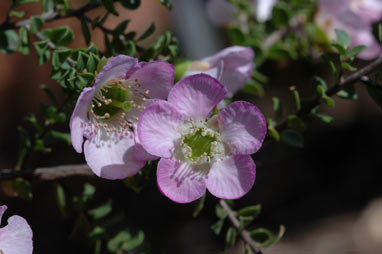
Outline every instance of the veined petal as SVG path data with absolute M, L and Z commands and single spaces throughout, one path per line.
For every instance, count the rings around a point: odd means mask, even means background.
M 104 83 L 112 79 L 124 79 L 129 70 L 136 66 L 138 64 L 138 60 L 135 58 L 125 55 L 119 55 L 117 56 L 112 58 L 107 62 L 98 75 L 97 74 L 96 80 L 93 86 L 97 89 L 101 87 Z
M 33 240 L 32 242 L 33 235 L 32 231 L 30 227 L 25 219 L 19 216 L 15 215 L 8 219 L 8 224 L 4 228 L 0 228 L 0 250 L 2 250 L 4 254 L 32 254 L 33 250 Z M 3 208 L 3 212 L 5 211 Z
M 89 121 L 88 123 L 87 114 L 89 105 L 95 93 L 96 89 L 92 88 L 84 88 L 80 95 L 78 99 L 70 120 L 71 142 L 74 148 L 78 153 L 82 153 L 83 136 L 85 135 L 88 139 L 91 135 L 91 131 L 88 130 L 91 128 Z
M 137 130 L 137 126 L 134 126 L 135 147 L 134 148 L 134 157 L 136 160 L 145 161 L 145 162 L 148 161 L 156 160 L 160 157 L 149 154 L 145 149 L 144 149 L 139 140 Z
M 180 80 L 172 89 L 169 94 L 168 101 L 173 105 L 181 112 L 188 117 L 194 118 L 196 120 L 205 119 L 209 115 L 212 110 L 221 100 L 225 98 L 227 94 L 226 90 L 223 85 L 214 78 L 206 74 L 195 74 L 197 75 L 188 76 Z
M 204 194 L 206 190 L 206 186 L 205 179 L 197 173 L 197 169 L 194 169 L 190 164 L 172 159 L 163 158 L 158 162 L 157 175 L 157 183 L 159 188 L 163 195 L 164 195 L 173 201 L 179 203 L 188 203 L 193 201 L 199 198 Z
M 156 101 L 149 105 L 141 114 L 138 123 L 138 129 L 137 129 L 139 140 L 146 151 L 153 155 L 168 158 L 172 156 L 172 151 L 175 144 L 181 137 L 178 129 L 184 118 L 182 114 L 172 105 L 165 101 Z
M 173 85 L 174 81 L 175 73 L 175 68 L 170 64 L 166 62 L 160 61 L 157 61 L 148 63 L 144 62 L 139 63 L 139 67 L 127 78 L 135 81 L 142 86 L 140 88 L 143 92 L 148 91 L 148 95 L 150 98 L 167 99 L 168 94 Z
M 248 47 L 234 46 L 227 48 L 212 56 L 201 60 L 209 63 L 212 68 L 218 65 L 222 62 L 224 63 L 222 74 L 220 80 L 223 85 L 224 85 L 228 92 L 228 96 L 230 97 L 238 90 L 243 87 L 248 80 L 251 76 L 254 68 L 253 57 L 254 59 L 254 53 L 252 49 Z
M 112 180 L 117 179 L 122 179 L 135 174 L 145 165 L 145 161 L 136 160 L 134 157 L 134 152 L 135 142 L 133 133 L 129 131 L 125 131 L 122 135 L 115 132 L 109 133 L 102 128 L 99 128 L 97 135 L 85 142 L 84 149 L 85 158 L 89 166 L 96 175 L 100 177 Z
M 256 152 L 261 146 L 266 134 L 266 122 L 265 118 L 258 108 L 250 103 L 242 101 L 236 101 L 230 105 L 218 114 L 219 129 L 221 134 L 220 138 L 229 145 L 233 154 L 251 154 Z
M 207 184 L 207 188 L 214 196 L 225 199 L 237 199 L 241 197 L 247 193 L 252 187 L 254 183 L 256 175 L 256 166 L 252 159 L 249 155 L 233 155 L 235 156 L 228 157 L 222 161 L 218 161 L 213 164 L 211 169 L 208 175 Z

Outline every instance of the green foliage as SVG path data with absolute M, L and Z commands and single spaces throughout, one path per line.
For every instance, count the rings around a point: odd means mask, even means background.
M 302 148 L 304 147 L 304 143 L 303 136 L 298 132 L 291 129 L 285 129 L 281 134 L 281 139 L 287 144 L 293 147 L 298 148 Z
M 52 29 L 46 29 L 41 32 L 43 36 L 44 36 L 57 46 L 59 47 L 62 46 L 66 46 L 74 40 L 74 35 L 73 30 L 66 26 L 62 27 L 60 27 Z
M 279 231 L 280 232 L 276 235 L 273 235 L 269 230 L 262 228 L 256 229 L 250 232 L 250 235 L 253 240 L 258 243 L 262 245 L 260 246 L 264 248 L 271 246 L 273 244 L 274 244 L 280 240 L 283 235 L 285 231 L 285 227 L 281 225 Z
M 144 239 L 144 235 L 143 231 L 139 231 L 137 235 L 133 236 L 127 231 L 121 231 L 113 238 L 109 240 L 107 246 L 109 251 L 113 253 L 120 253 L 123 251 L 129 251 L 133 250 L 137 248 L 143 243 Z
M 29 37 L 27 31 L 25 27 L 21 27 L 19 30 L 19 37 L 17 49 L 20 53 L 25 55 L 29 54 Z
M 137 9 L 140 5 L 141 4 L 141 0 L 120 0 L 121 4 L 126 8 L 133 10 Z
M 64 189 L 59 183 L 55 184 L 55 188 L 56 198 L 57 205 L 61 214 L 64 216 L 66 216 L 66 197 Z
M 203 209 L 206 197 L 206 195 L 205 193 L 202 197 L 194 202 L 194 210 L 192 215 L 194 218 L 198 216 L 198 215 L 202 210 Z

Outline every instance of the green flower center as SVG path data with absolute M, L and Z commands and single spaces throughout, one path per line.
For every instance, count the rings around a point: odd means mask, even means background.
M 215 136 L 208 134 L 207 134 L 201 129 L 199 129 L 192 134 L 183 138 L 183 145 L 187 146 L 189 148 L 187 153 L 186 157 L 192 160 L 197 161 L 201 156 L 210 157 L 213 144 L 217 141 L 215 140 L 217 140 Z
M 132 105 L 132 101 L 131 103 L 132 95 L 131 90 L 121 85 L 115 84 L 110 84 L 108 88 L 100 90 L 99 96 L 95 97 L 93 100 L 93 111 L 95 115 L 101 117 L 105 116 L 112 117 L 122 111 L 127 112 L 131 111 Z

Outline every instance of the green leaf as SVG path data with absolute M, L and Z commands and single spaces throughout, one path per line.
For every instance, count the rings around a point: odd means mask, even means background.
M 65 192 L 61 184 L 56 183 L 55 186 L 56 200 L 59 210 L 63 216 L 66 216 L 66 199 Z
M 357 92 L 353 84 L 345 89 L 341 90 L 337 93 L 337 96 L 343 99 L 350 99 L 355 100 L 359 97 L 358 96 Z
M 225 218 L 228 214 L 226 210 L 221 207 L 220 205 L 216 205 L 215 212 L 216 216 L 220 219 L 221 219 Z
M 304 143 L 303 138 L 301 134 L 293 130 L 287 129 L 288 130 L 284 130 L 281 135 L 281 139 L 287 144 L 293 147 L 299 148 L 303 148 L 304 147 Z
M 273 119 L 269 118 L 267 120 L 268 131 L 268 135 L 270 135 L 274 140 L 279 141 L 280 139 L 280 135 L 276 129 L 275 130 L 276 123 Z
M 202 210 L 203 209 L 206 197 L 206 194 L 203 195 L 203 196 L 194 202 L 194 210 L 192 215 L 194 218 L 198 216 L 198 215 Z
M 382 107 L 382 87 L 378 86 L 370 85 L 365 85 L 366 89 L 369 95 L 378 106 Z
M 322 101 L 330 107 L 334 107 L 335 105 L 334 100 L 330 97 L 325 95 L 322 97 Z
M 33 34 L 37 33 L 40 30 L 44 23 L 44 19 L 43 19 L 39 16 L 32 16 L 30 20 L 30 32 Z
M 322 96 L 323 93 L 321 92 L 326 92 L 327 88 L 326 82 L 321 78 L 317 76 L 314 76 L 312 80 L 312 85 L 313 93 L 314 93 L 318 95 Z M 317 88 L 320 87 L 322 88 Z
M 91 35 L 87 22 L 84 18 L 81 18 L 80 20 L 82 32 L 83 33 L 86 44 L 89 45 L 89 44 L 91 40 Z
M 59 50 L 54 51 L 52 59 L 52 66 L 55 68 L 62 69 L 66 70 L 72 68 L 67 60 L 72 54 L 72 50 L 70 49 L 61 49 Z
M 344 70 L 355 71 L 358 69 L 352 66 L 347 62 L 343 62 L 342 61 L 341 66 Z
M 32 189 L 30 182 L 28 180 L 21 178 L 17 178 L 13 180 L 12 181 L 12 185 L 13 189 L 17 194 L 18 197 L 25 200 L 30 200 L 33 198 Z
M 41 0 L 12 0 L 15 1 L 16 5 L 19 5 L 29 3 L 39 2 Z
M 85 183 L 84 186 L 83 192 L 81 197 L 82 197 L 83 202 L 87 202 L 88 200 L 92 199 L 95 193 L 95 191 L 96 191 L 94 186 L 88 183 Z
M 135 43 L 131 40 L 129 40 L 126 45 L 125 54 L 130 56 L 134 56 L 136 52 L 136 48 Z
M 19 145 L 18 152 L 17 163 L 15 167 L 17 169 L 21 169 L 23 163 L 28 151 L 31 147 L 31 143 L 30 138 L 29 138 L 27 133 L 23 127 L 19 126 L 17 127 L 18 131 L 19 140 L 18 145 Z
M 41 152 L 45 154 L 45 153 L 49 153 L 53 150 L 50 148 L 45 146 L 45 144 L 43 140 L 42 139 L 39 139 L 35 140 L 35 143 L 33 148 L 36 152 L 37 151 Z
M 227 231 L 225 239 L 225 249 L 229 249 L 234 246 L 236 241 L 237 235 L 237 230 L 233 227 L 229 227 L 229 229 Z
M 108 215 L 112 210 L 112 202 L 110 199 L 109 201 L 98 207 L 94 209 L 88 211 L 88 213 L 93 219 L 97 220 L 102 218 Z
M 71 145 L 71 143 L 70 134 L 68 133 L 61 132 L 59 131 L 51 130 L 50 133 L 51 136 L 57 139 L 61 140 L 65 142 L 69 145 Z
M 273 234 L 268 230 L 263 228 L 259 228 L 259 229 L 252 230 L 250 233 L 251 238 L 256 242 L 262 245 L 260 246 L 263 247 L 265 246 L 263 245 L 270 241 L 274 238 Z
M 378 26 L 378 38 L 380 43 L 382 43 L 382 23 L 379 23 Z
M 189 67 L 191 66 L 192 62 L 193 61 L 185 60 L 181 60 L 174 64 L 176 72 L 175 77 L 175 82 L 179 81 L 185 74 Z
M 41 32 L 43 36 L 47 38 L 53 43 L 57 46 L 66 46 L 71 42 L 74 40 L 74 34 L 72 30 L 69 27 L 65 26 L 64 27 L 60 27 L 53 29 L 46 29 Z
M 329 44 L 332 46 L 336 48 L 338 52 L 341 56 L 346 56 L 347 53 L 346 48 L 342 45 L 333 41 Z
M 124 33 L 130 21 L 129 19 L 127 20 L 125 20 L 119 23 L 113 31 L 113 33 L 116 37 L 117 36 Z
M 95 78 L 95 74 L 91 73 L 79 73 L 78 75 L 78 79 L 81 84 L 81 88 L 88 87 L 90 87 L 93 83 Z
M 135 249 L 141 245 L 143 243 L 144 239 L 144 233 L 143 231 L 139 231 L 137 235 L 133 237 L 132 237 L 130 233 L 126 231 L 121 231 L 114 237 L 108 241 L 107 247 L 109 251 L 113 252 L 130 251 Z
M 38 56 L 38 64 L 41 65 L 43 64 L 50 59 L 50 51 L 48 45 L 49 42 L 46 40 L 42 41 L 34 42 L 34 46 Z
M 103 227 L 99 226 L 95 226 L 93 230 L 89 233 L 89 237 L 92 238 L 99 238 L 105 235 L 106 231 L 107 230 Z
M 114 6 L 114 4 L 112 0 L 101 0 L 101 2 L 105 9 L 109 12 L 116 16 L 118 16 L 119 15 Z
M 301 109 L 301 102 L 299 93 L 294 86 L 291 86 L 290 89 L 293 93 L 295 101 L 297 111 L 300 111 Z
M 134 10 L 138 8 L 140 6 L 141 2 L 141 0 L 120 0 L 121 4 L 126 8 L 131 9 L 129 10 Z
M 282 106 L 280 100 L 276 97 L 272 97 L 273 105 L 273 109 L 275 113 L 275 118 L 277 122 L 280 122 L 281 121 L 283 117 L 283 113 Z
M 91 72 L 95 72 L 96 69 L 99 62 L 99 58 L 94 54 L 92 53 L 91 52 L 87 63 L 86 66 L 87 71 L 93 73 Z
M 24 11 L 20 11 L 10 10 L 9 15 L 9 16 L 13 17 L 12 16 L 19 18 L 22 18 L 25 14 L 25 12 Z
M 19 39 L 17 49 L 20 53 L 25 55 L 29 54 L 29 37 L 27 31 L 25 27 L 21 27 L 19 30 Z
M 254 206 L 249 206 L 241 209 L 238 211 L 236 215 L 239 216 L 253 216 L 254 218 L 258 216 L 260 214 L 261 210 L 261 205 L 252 205 Z
M 350 46 L 351 45 L 351 41 L 349 35 L 344 31 L 339 29 L 335 29 L 335 31 L 338 43 L 344 47 L 346 48 Z
M 216 235 L 219 235 L 221 232 L 222 228 L 224 224 L 225 218 L 221 218 L 223 219 L 219 219 L 215 224 L 211 226 L 211 228 Z
M 12 29 L 9 30 L 1 31 L 0 32 L 0 52 L 2 52 L 6 54 L 12 53 L 16 51 L 18 43 L 18 36 L 16 32 Z
M 312 110 L 312 115 L 317 119 L 327 124 L 331 124 L 334 120 L 333 117 L 323 114 L 317 112 L 317 110 Z
M 257 81 L 251 78 L 247 81 L 246 85 L 240 90 L 242 91 L 245 93 L 246 93 L 258 96 L 264 96 L 264 89 L 260 82 Z
M 290 15 L 290 6 L 289 6 L 286 4 L 280 2 L 280 3 L 274 6 L 272 13 L 272 21 L 276 27 L 282 27 L 289 23 Z
M 140 41 L 145 39 L 151 35 L 155 32 L 155 25 L 153 22 L 150 27 L 136 40 L 139 41 Z
M 84 70 L 86 66 L 86 64 L 89 58 L 89 55 L 86 54 L 82 52 L 79 52 L 77 59 L 77 61 L 76 68 L 78 72 L 80 72 Z
M 42 0 L 42 7 L 43 13 L 44 13 L 48 12 L 53 11 L 54 7 L 54 0 Z
M 363 45 L 359 45 L 357 46 L 356 46 L 350 50 L 349 50 L 347 55 L 349 56 L 347 57 L 355 57 L 360 53 L 369 47 Z
M 276 243 L 281 239 L 284 234 L 286 229 L 285 228 L 283 225 L 281 225 L 279 231 L 277 235 L 272 237 L 272 238 L 262 244 L 262 247 L 265 248 L 266 248 Z
M 302 119 L 295 115 L 290 115 L 289 117 L 288 115 L 288 120 L 287 124 L 288 128 L 290 128 L 300 132 L 302 132 L 306 130 L 306 127 L 304 121 Z
M 168 0 L 156 0 L 165 6 L 170 10 L 172 9 L 172 3 Z

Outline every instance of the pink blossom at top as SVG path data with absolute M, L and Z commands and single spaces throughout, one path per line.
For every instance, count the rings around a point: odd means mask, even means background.
M 210 56 L 198 61 L 194 61 L 187 70 L 185 74 L 186 76 L 200 73 L 206 73 L 219 80 L 224 85 L 228 92 L 228 96 L 232 97 L 234 93 L 244 86 L 251 76 L 254 69 L 254 53 L 252 49 L 248 47 L 237 46 L 233 46 L 224 49 L 214 55 Z
M 32 242 L 33 235 L 32 231 L 26 220 L 20 216 L 14 215 L 7 220 L 8 224 L 4 227 L 0 229 L 0 254 L 32 254 L 33 250 L 33 240 Z M 0 206 L 0 222 L 1 224 L 1 219 L 4 213 L 7 209 L 7 206 L 3 205 L 4 206 Z
M 155 99 L 166 99 L 173 84 L 175 72 L 173 66 L 166 62 L 158 61 L 148 63 L 144 62 L 138 63 L 137 59 L 122 54 L 109 60 L 98 75 L 93 86 L 84 89 L 79 97 L 70 121 L 71 137 L 72 145 L 78 153 L 82 152 L 83 142 L 85 158 L 89 166 L 96 175 L 108 179 L 122 179 L 135 174 L 145 165 L 146 161 L 156 159 L 142 148 L 138 141 L 136 134 L 136 127 L 141 111 L 151 102 Z M 84 137 L 87 139 L 84 144 Z
M 376 22 L 382 18 L 382 0 L 338 0 L 334 1 L 330 0 L 319 0 L 317 13 L 315 17 L 315 21 L 326 33 L 330 40 L 335 40 L 336 38 L 335 29 L 341 29 L 348 33 L 352 42 L 351 47 L 359 45 L 364 45 L 369 48 L 359 54 L 358 57 L 366 60 L 378 57 L 381 51 L 380 47 L 372 32 L 372 22 Z
M 206 6 L 207 15 L 212 22 L 216 25 L 223 26 L 221 25 L 226 25 L 232 22 L 235 18 L 238 13 L 238 8 L 230 3 L 228 0 L 208 0 Z M 274 6 L 278 0 L 252 0 L 252 4 L 255 16 L 258 22 L 264 22 L 268 20 L 272 17 L 272 11 Z
M 227 199 L 237 199 L 246 194 L 253 186 L 256 174 L 256 166 L 249 154 L 254 153 L 260 149 L 266 134 L 266 120 L 258 108 L 247 102 L 241 101 L 234 102 L 214 116 L 210 114 L 221 100 L 226 97 L 227 93 L 223 85 L 217 80 L 207 74 L 196 74 L 182 79 L 173 87 L 169 94 L 168 101 L 156 101 L 149 105 L 141 114 L 138 124 L 138 135 L 142 145 L 149 153 L 161 157 L 157 170 L 157 183 L 161 192 L 170 199 L 179 203 L 186 203 L 191 202 L 201 197 L 207 189 L 217 197 Z

